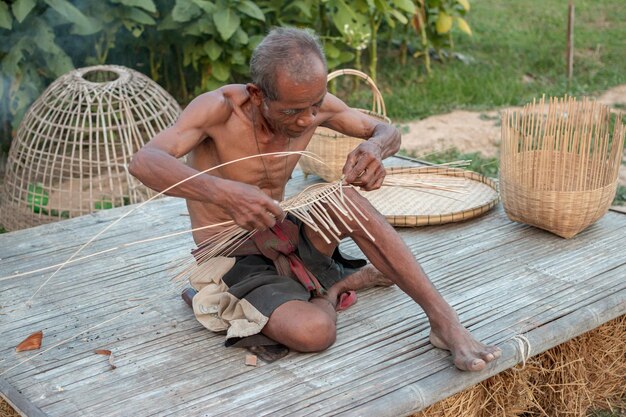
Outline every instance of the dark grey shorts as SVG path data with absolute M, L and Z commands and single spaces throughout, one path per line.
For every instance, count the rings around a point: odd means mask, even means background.
M 302 284 L 295 279 L 279 275 L 271 260 L 261 255 L 249 255 L 236 258 L 235 265 L 221 279 L 228 288 L 228 292 L 241 301 L 245 299 L 263 315 L 269 317 L 275 309 L 287 301 L 296 300 L 308 301 L 312 295 Z M 299 242 L 297 251 L 299 256 L 307 267 L 325 289 L 329 289 L 333 285 L 366 264 L 365 260 L 348 258 L 336 250 L 332 257 L 327 256 L 316 249 L 306 236 L 303 225 L 299 221 L 292 219 L 299 227 Z

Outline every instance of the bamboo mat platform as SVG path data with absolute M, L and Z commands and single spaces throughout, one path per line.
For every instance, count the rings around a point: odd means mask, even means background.
M 0 394 L 26 415 L 75 416 L 195 416 L 328 415 L 405 416 L 521 362 L 523 355 L 535 355 L 626 313 L 626 215 L 612 212 L 570 241 L 537 229 L 510 222 L 500 206 L 479 218 L 449 225 L 397 229 L 446 299 L 457 309 L 463 323 L 481 340 L 501 346 L 504 356 L 481 373 L 464 373 L 454 369 L 449 354 L 428 344 L 428 323 L 422 310 L 396 287 L 363 291 L 356 305 L 338 315 L 338 341 L 327 351 L 316 354 L 293 353 L 272 364 L 244 365 L 246 350 L 223 347 L 223 336 L 213 335 L 198 324 L 167 278 L 174 262 L 188 256 L 193 244 L 188 234 L 120 250 L 68 266 L 53 278 L 33 300 L 30 309 L 25 302 L 49 276 L 49 272 L 14 278 L 9 275 L 63 262 L 87 240 L 130 208 L 115 209 L 0 236 L 0 291 Z M 183 200 L 166 198 L 144 206 L 110 230 L 85 251 L 85 255 L 128 242 L 182 230 L 190 226 Z M 20 361 L 37 355 L 37 351 L 16 353 L 14 347 L 28 335 L 40 329 L 44 334 L 42 350 L 54 348 L 14 369 L 6 371 Z M 297 175 L 290 183 L 291 194 L 310 182 Z M 95 349 L 112 350 L 114 370 L 105 356 L 94 354 Z M 359 250 L 347 241 L 342 248 L 355 256 Z M 56 343 L 76 336 L 73 340 L 55 347 Z M 408 162 L 393 158 L 390 164 Z

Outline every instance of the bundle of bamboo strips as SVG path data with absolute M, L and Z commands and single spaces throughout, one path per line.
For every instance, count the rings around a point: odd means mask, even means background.
M 609 208 L 615 194 L 625 131 L 619 114 L 611 114 L 608 107 L 585 98 L 580 102 L 570 97 L 550 99 L 546 108 L 544 98 L 538 103 L 527 104 L 521 111 L 504 111 L 502 119 L 502 138 L 500 168 L 500 184 L 504 208 L 510 219 L 544 229 L 566 238 L 572 237 L 603 216 Z

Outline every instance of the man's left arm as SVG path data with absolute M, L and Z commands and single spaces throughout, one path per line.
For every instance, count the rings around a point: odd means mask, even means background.
M 400 132 L 394 126 L 369 116 L 364 113 L 350 107 L 334 96 L 328 93 L 321 110 L 329 116 L 321 125 L 349 136 L 358 137 L 366 140 L 357 146 L 348 156 L 343 169 L 345 183 L 356 185 L 365 190 L 374 190 L 380 188 L 385 177 L 385 171 L 382 161 L 386 157 L 394 155 L 400 148 L 401 138 Z

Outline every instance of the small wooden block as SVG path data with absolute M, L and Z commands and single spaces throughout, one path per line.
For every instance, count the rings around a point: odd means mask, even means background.
M 245 358 L 245 365 L 250 366 L 257 366 L 257 356 L 248 354 Z

